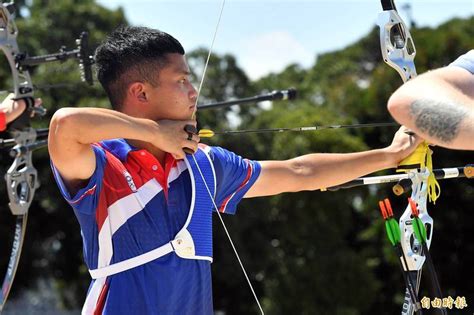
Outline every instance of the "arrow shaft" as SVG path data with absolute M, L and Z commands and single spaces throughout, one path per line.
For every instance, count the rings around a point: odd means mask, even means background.
M 338 125 L 307 126 L 303 127 L 279 128 L 253 129 L 242 130 L 238 130 L 220 131 L 214 132 L 214 135 L 236 135 L 250 133 L 256 134 L 265 133 L 271 133 L 294 132 L 317 131 L 332 129 L 357 129 L 364 128 L 387 127 L 391 127 L 400 126 L 396 123 L 368 123 L 366 124 Z

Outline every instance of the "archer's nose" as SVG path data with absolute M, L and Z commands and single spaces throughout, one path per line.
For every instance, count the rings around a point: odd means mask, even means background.
M 190 99 L 194 101 L 196 101 L 198 95 L 197 91 L 192 84 L 191 86 L 190 84 L 190 89 L 188 93 Z

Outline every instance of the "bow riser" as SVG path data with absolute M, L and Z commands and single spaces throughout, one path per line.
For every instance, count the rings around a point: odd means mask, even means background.
M 421 270 L 426 258 L 422 250 L 422 246 L 414 236 L 413 221 L 410 204 L 409 204 L 400 219 L 400 227 L 403 236 L 401 242 L 403 250 L 406 256 L 409 270 Z M 428 232 L 426 241 L 429 249 L 431 243 L 433 227 L 433 219 L 427 212 L 426 203 L 427 205 L 427 186 L 425 182 L 429 175 L 429 170 L 425 169 L 424 172 L 418 173 L 417 171 L 413 171 L 415 175 L 412 179 L 412 191 L 411 198 L 417 203 L 419 212 L 419 217 L 426 228 Z
M 32 165 L 32 151 L 28 151 L 27 153 L 17 156 L 8 170 L 5 176 L 10 201 L 9 206 L 13 215 L 26 215 L 33 199 L 35 191 L 39 186 L 37 171 Z M 17 144 L 14 148 L 35 143 L 36 137 L 36 133 L 33 128 L 29 128 L 26 130 L 18 133 L 14 132 L 15 139 L 18 139 L 21 144 Z

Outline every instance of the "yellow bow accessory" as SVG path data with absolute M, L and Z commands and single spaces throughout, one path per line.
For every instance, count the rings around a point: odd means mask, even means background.
M 419 168 L 421 169 L 426 168 L 429 170 L 430 174 L 428 178 L 428 193 L 429 201 L 434 204 L 440 195 L 441 191 L 440 186 L 433 173 L 432 157 L 433 151 L 429 148 L 429 144 L 425 141 L 420 144 L 412 154 L 401 161 L 396 171 L 399 172 L 407 172 L 411 170 Z

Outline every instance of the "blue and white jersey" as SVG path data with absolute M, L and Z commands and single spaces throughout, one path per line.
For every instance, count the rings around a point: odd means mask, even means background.
M 85 263 L 90 271 L 140 256 L 168 243 L 181 231 L 187 220 L 195 198 L 191 198 L 196 187 L 202 190 L 193 180 L 186 162 L 174 160 L 171 155 L 167 155 L 164 169 L 151 153 L 131 147 L 123 138 L 101 142 L 93 147 L 97 162 L 96 169 L 88 184 L 74 196 L 70 195 L 59 174 L 53 166 L 55 177 L 62 194 L 72 207 L 81 227 Z M 128 270 L 105 277 L 92 280 L 83 309 L 83 314 L 213 314 L 211 276 L 210 264 L 213 259 L 206 246 L 204 259 L 183 259 L 174 252 Z M 259 162 L 244 159 L 222 148 L 200 145 L 200 151 L 211 164 L 215 185 L 215 199 L 220 212 L 234 214 L 237 205 L 261 173 Z M 194 174 L 194 179 L 199 178 L 199 174 Z
M 453 62 L 449 65 L 452 66 L 456 66 L 464 68 L 472 74 L 474 74 L 474 49 L 473 49 L 458 58 Z

